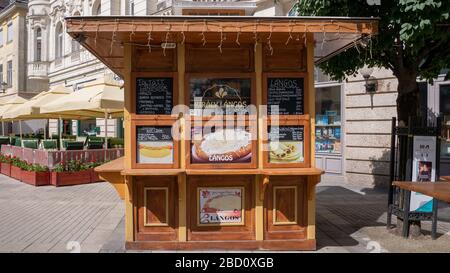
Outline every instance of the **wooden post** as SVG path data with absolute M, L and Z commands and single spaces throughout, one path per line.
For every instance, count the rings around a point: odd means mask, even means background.
M 259 241 L 263 240 L 263 233 L 264 223 L 263 219 L 264 214 L 263 205 L 264 202 L 262 192 L 263 189 L 262 184 L 262 179 L 260 175 L 257 175 L 256 177 L 255 194 L 256 196 L 255 201 L 255 232 L 256 240 Z M 262 105 L 262 50 L 262 44 L 258 43 L 256 46 L 255 54 L 254 58 L 255 62 L 255 68 L 256 90 L 256 97 L 257 107 Z M 258 168 L 261 169 L 263 168 L 263 141 L 262 137 L 264 128 L 263 127 L 263 117 L 262 113 L 258 110 Z
M 123 73 L 124 79 L 124 127 L 125 127 L 124 134 L 124 169 L 130 169 L 132 162 L 131 149 L 132 145 L 131 132 L 132 131 L 131 124 L 130 112 L 132 108 L 131 94 L 132 90 L 132 83 L 131 81 L 133 49 L 131 45 L 124 45 L 124 69 Z M 126 242 L 134 241 L 134 227 L 133 223 L 134 221 L 133 217 L 134 213 L 133 208 L 133 177 L 131 176 L 124 177 L 126 186 L 125 195 L 125 238 Z
M 179 202 L 178 206 L 179 210 L 178 217 L 179 217 L 178 222 L 179 225 L 178 230 L 178 241 L 187 241 L 186 204 L 186 175 L 183 173 L 178 176 L 178 193 L 179 197 L 178 200 Z M 177 57 L 178 79 L 178 84 L 179 104 L 182 105 L 184 104 L 185 92 L 184 88 L 185 70 L 185 48 L 184 44 L 178 43 L 177 46 Z M 185 170 L 185 163 L 186 165 L 185 156 L 186 152 L 185 141 L 185 118 L 186 117 L 182 116 L 179 121 L 181 127 L 180 136 L 180 168 Z
M 307 33 L 307 66 L 308 88 L 308 105 L 310 117 L 310 136 L 310 157 L 311 167 L 315 167 L 315 99 L 314 76 L 314 38 L 313 33 Z M 308 198 L 307 202 L 308 212 L 308 218 L 307 239 L 315 239 L 315 231 L 316 233 L 315 224 L 316 213 L 315 194 L 315 190 L 316 180 L 320 179 L 320 175 L 318 178 L 314 176 L 309 176 L 307 183 L 308 183 L 307 188 L 308 193 L 307 194 Z

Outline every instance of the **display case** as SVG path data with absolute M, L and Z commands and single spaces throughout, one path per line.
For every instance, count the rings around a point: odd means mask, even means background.
M 316 119 L 315 130 L 316 140 L 315 145 L 316 153 L 321 154 L 342 154 L 341 139 L 342 130 L 341 123 L 341 95 L 340 86 L 333 86 L 331 87 L 327 87 L 317 88 L 316 105 Z

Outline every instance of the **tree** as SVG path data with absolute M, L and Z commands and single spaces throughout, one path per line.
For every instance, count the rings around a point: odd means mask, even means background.
M 372 38 L 372 43 L 365 47 L 351 48 L 318 66 L 335 80 L 341 80 L 347 76 L 354 74 L 366 63 L 370 67 L 377 66 L 390 69 L 398 80 L 397 114 L 399 120 L 407 124 L 409 116 L 419 116 L 419 92 L 417 78 L 424 79 L 431 83 L 443 68 L 450 68 L 450 23 L 449 19 L 450 7 L 450 0 L 382 0 L 380 5 L 372 5 L 378 1 L 368 0 L 298 0 L 296 7 L 299 15 L 324 16 L 379 17 L 379 34 Z

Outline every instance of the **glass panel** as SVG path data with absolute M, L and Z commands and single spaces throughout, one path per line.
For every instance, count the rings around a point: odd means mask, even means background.
M 443 117 L 442 128 L 443 126 L 443 139 L 441 145 L 441 155 L 444 156 L 450 156 L 450 84 L 448 85 L 441 85 L 440 88 L 440 112 Z
M 328 87 L 316 88 L 316 143 L 315 148 L 317 153 L 341 153 L 341 86 Z
M 137 163 L 165 164 L 171 164 L 174 162 L 173 141 L 171 130 L 172 128 L 169 126 L 137 126 L 136 129 L 136 133 L 137 143 L 136 147 L 137 151 Z
M 304 162 L 304 126 L 283 126 L 277 127 L 269 127 L 269 145 L 270 149 L 269 156 L 269 163 L 300 163 Z

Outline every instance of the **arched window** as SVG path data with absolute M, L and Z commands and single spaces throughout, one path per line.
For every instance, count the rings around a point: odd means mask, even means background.
M 92 15 L 100 15 L 101 13 L 101 0 L 98 0 L 94 3 L 92 11 Z
M 62 24 L 60 23 L 58 23 L 56 27 L 55 34 L 55 57 L 56 59 L 64 57 L 63 56 L 63 31 Z
M 37 27 L 35 31 L 35 61 L 38 62 L 42 61 L 42 32 L 41 28 Z

